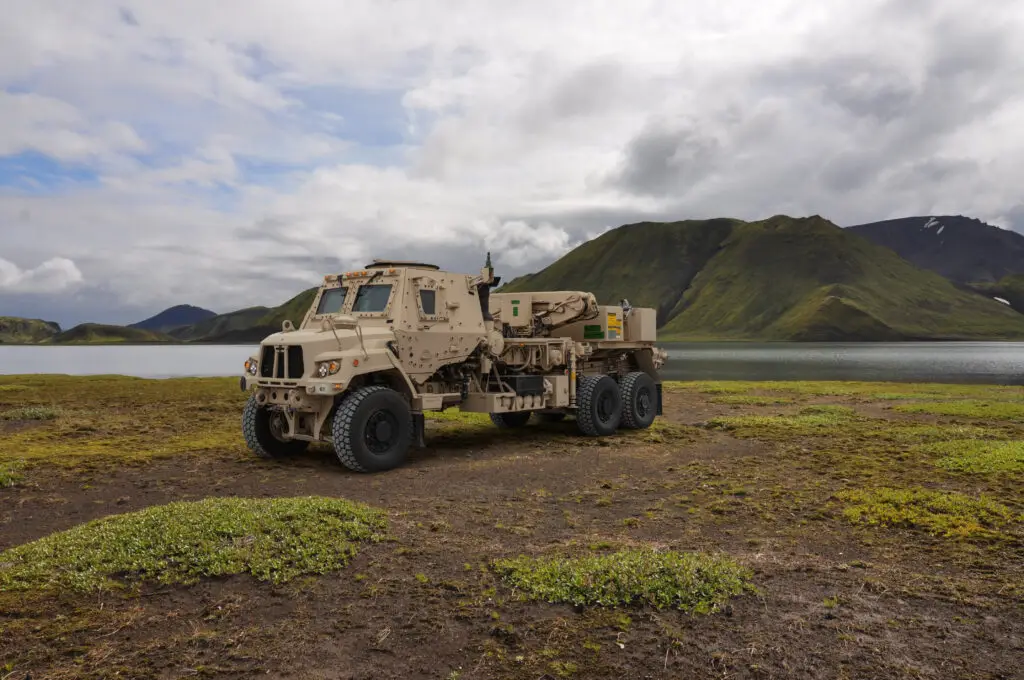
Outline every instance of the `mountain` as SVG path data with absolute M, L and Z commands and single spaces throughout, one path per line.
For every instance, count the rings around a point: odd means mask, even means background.
M 168 334 L 182 341 L 196 341 L 208 338 L 215 338 L 231 332 L 250 328 L 255 325 L 269 312 L 271 308 L 258 306 L 218 315 L 209 318 L 192 325 L 172 329 Z
M 933 271 L 957 283 L 993 283 L 1010 274 L 1024 274 L 1024 235 L 987 224 L 977 219 L 945 215 L 902 218 L 846 227 L 853 233 L 894 251 L 904 259 L 919 267 Z
M 499 290 L 509 292 L 545 289 L 593 290 L 602 304 L 616 304 L 625 297 L 634 305 L 658 308 L 659 337 L 663 339 L 742 339 L 811 341 L 937 339 L 1024 338 L 1024 318 L 1005 305 L 958 288 L 937 273 L 913 266 L 894 252 L 816 215 L 808 218 L 775 217 L 754 222 L 727 219 L 625 225 L 583 244 L 540 272 L 511 281 Z
M 181 340 L 210 343 L 257 343 L 269 334 L 279 331 L 284 320 L 289 318 L 296 326 L 300 325 L 316 294 L 318 287 L 313 287 L 302 292 L 275 308 L 254 307 L 208 318 L 195 325 L 172 330 L 171 335 Z
M 90 323 L 84 323 L 58 334 L 44 341 L 48 344 L 97 344 L 120 343 L 132 344 L 141 343 L 162 343 L 175 342 L 174 338 L 164 334 L 153 331 L 121 326 Z
M 967 284 L 969 288 L 985 296 L 1002 300 L 1018 312 L 1024 313 L 1024 274 L 1007 275 L 995 283 L 983 282 Z
M 36 343 L 52 337 L 61 332 L 61 328 L 59 324 L 38 319 L 28 319 L 17 317 L 0 316 L 0 343 Z
M 593 292 L 602 303 L 616 304 L 624 297 L 633 305 L 658 309 L 657 322 L 660 327 L 670 318 L 683 293 L 696 275 L 718 251 L 721 244 L 742 221 L 720 218 L 702 221 L 693 220 L 670 223 L 641 223 L 619 227 L 581 245 L 541 272 L 513 279 L 499 289 L 503 292 L 538 290 L 583 290 Z
M 191 305 L 178 305 L 169 308 L 154 316 L 129 326 L 131 328 L 161 332 L 166 333 L 176 328 L 194 325 L 206 319 L 217 316 L 215 312 Z

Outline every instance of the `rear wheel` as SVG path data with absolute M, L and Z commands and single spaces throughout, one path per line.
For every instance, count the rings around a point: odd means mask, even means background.
M 308 448 L 309 442 L 304 440 L 291 440 L 286 438 L 287 424 L 284 414 L 277 410 L 272 410 L 258 404 L 254 395 L 250 395 L 243 412 L 242 425 L 243 435 L 249 449 L 259 457 L 269 459 L 281 458 L 299 454 Z
M 622 378 L 619 384 L 623 405 L 622 427 L 629 429 L 644 429 L 649 427 L 654 421 L 657 411 L 657 393 L 654 381 L 646 372 L 631 372 Z
M 332 437 L 333 447 L 340 462 L 348 468 L 358 472 L 379 472 L 397 467 L 405 462 L 413 437 L 412 414 L 408 403 L 398 392 L 380 385 L 373 385 L 357 389 L 345 397 L 338 407 L 332 421 Z
M 618 384 L 609 376 L 605 375 L 583 376 L 579 381 L 577 388 L 577 425 L 581 432 L 589 436 L 603 436 L 613 434 L 619 426 L 622 416 L 622 399 Z
M 500 428 L 516 428 L 525 426 L 529 422 L 532 412 L 530 411 L 491 413 L 490 418 L 495 425 Z

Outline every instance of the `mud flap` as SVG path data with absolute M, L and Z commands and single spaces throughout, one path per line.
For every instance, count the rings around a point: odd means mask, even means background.
M 423 412 L 414 413 L 412 414 L 413 422 L 413 441 L 415 446 L 419 448 L 425 448 L 425 420 Z

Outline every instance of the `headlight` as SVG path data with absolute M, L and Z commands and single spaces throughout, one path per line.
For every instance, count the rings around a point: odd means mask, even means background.
M 319 364 L 318 373 L 320 378 L 324 378 L 330 375 L 337 373 L 340 369 L 340 362 L 336 361 L 332 361 Z
M 257 372 L 257 360 L 254 358 L 248 358 L 245 363 L 245 371 L 249 374 L 255 376 Z

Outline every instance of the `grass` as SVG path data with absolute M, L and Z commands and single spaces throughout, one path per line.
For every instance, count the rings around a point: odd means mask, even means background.
M 2 411 L 0 411 L 0 420 L 17 421 L 33 421 L 52 420 L 58 417 L 61 413 L 61 409 L 44 406 L 28 406 Z
M 851 407 L 832 405 L 816 405 L 803 408 L 796 415 L 719 417 L 710 419 L 707 423 L 707 427 L 732 431 L 739 436 L 794 436 L 821 433 L 832 433 L 834 428 L 846 426 L 861 418 Z
M 773 405 L 793 403 L 793 399 L 785 397 L 779 397 L 739 394 L 725 394 L 709 399 L 710 403 L 733 405 Z
M 15 486 L 22 482 L 24 478 L 20 471 L 23 466 L 19 461 L 9 461 L 7 462 L 0 462 L 0 488 L 6 488 Z
M 1024 392 L 1020 387 L 999 385 L 927 383 L 898 383 L 869 381 L 753 381 L 730 380 L 726 381 L 665 381 L 665 391 L 686 391 L 707 394 L 740 394 L 801 397 L 849 397 L 876 400 L 939 399 L 959 399 L 971 398 L 998 401 L 1024 401 Z
M 942 402 L 927 402 L 908 404 L 900 404 L 894 407 L 894 410 L 907 413 L 924 413 L 975 419 L 994 420 L 1003 420 L 1017 422 L 1024 422 L 1024 403 L 969 399 L 965 400 Z
M 949 471 L 975 473 L 1024 472 L 1024 441 L 1019 440 L 1005 441 L 993 441 L 967 439 L 940 442 L 919 446 L 918 450 L 927 453 L 942 455 L 935 464 Z
M 29 423 L 27 427 L 5 432 L 0 439 L 0 462 L 23 461 L 27 467 L 44 464 L 74 468 L 103 464 L 137 463 L 155 458 L 202 452 L 246 454 L 240 428 L 240 416 L 246 396 L 232 378 L 189 378 L 166 380 L 148 380 L 117 376 L 74 377 L 55 375 L 0 376 L 0 394 L 0 420 L 17 420 Z
M 303 574 L 322 574 L 342 567 L 356 554 L 356 542 L 380 540 L 387 521 L 382 511 L 344 500 L 318 497 L 254 499 L 232 497 L 173 503 L 99 519 L 0 553 L 0 590 L 65 589 L 88 591 L 118 587 L 114 577 L 129 577 L 167 583 L 193 583 L 200 577 L 247 573 L 263 581 L 282 582 Z
M 620 606 L 647 604 L 659 609 L 669 607 L 697 613 L 708 613 L 716 609 L 730 598 L 750 590 L 750 572 L 727 557 L 696 553 L 660 552 L 643 548 L 624 550 L 612 553 L 577 557 L 555 557 L 537 558 L 525 556 L 494 561 L 494 568 L 508 585 L 532 599 L 577 605 Z
M 847 504 L 842 513 L 845 518 L 854 524 L 923 530 L 933 535 L 957 538 L 989 538 L 1007 536 L 1002 530 L 1022 520 L 1006 506 L 984 496 L 976 498 L 961 493 L 922 489 L 877 488 L 862 490 L 848 490 L 837 493 L 835 497 Z

